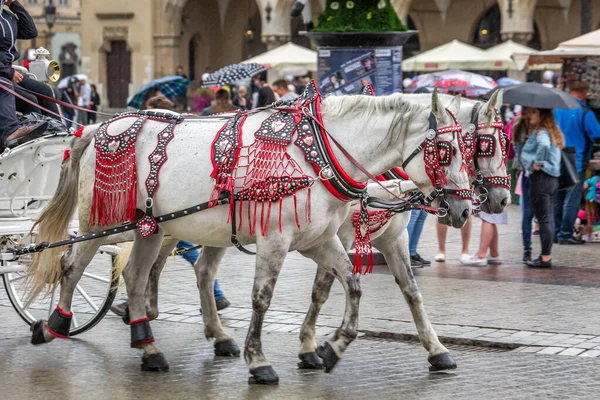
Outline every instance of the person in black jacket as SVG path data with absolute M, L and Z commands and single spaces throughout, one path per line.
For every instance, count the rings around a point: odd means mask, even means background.
M 0 0 L 0 81 L 2 85 L 19 93 L 17 85 L 22 84 L 24 80 L 23 76 L 12 68 L 12 63 L 20 57 L 15 45 L 16 39 L 32 39 L 37 37 L 37 30 L 32 18 L 17 0 Z M 47 126 L 47 122 L 42 122 L 28 126 L 21 126 L 16 116 L 16 104 L 15 97 L 4 89 L 0 88 L 0 120 L 4 121 L 0 126 L 0 149 L 22 143 L 27 140 L 41 135 Z M 4 9 L 5 5 L 9 7 L 11 12 Z

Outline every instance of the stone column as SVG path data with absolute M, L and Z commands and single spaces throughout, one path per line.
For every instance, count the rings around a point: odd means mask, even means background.
M 180 35 L 160 34 L 154 34 L 154 77 L 157 78 L 174 74 L 179 62 L 180 54 Z
M 271 50 L 290 41 L 291 39 L 291 8 L 293 4 L 293 0 L 259 0 L 257 2 L 260 9 L 262 29 L 262 34 L 261 38 L 263 43 L 267 45 L 267 51 Z
M 537 0 L 498 0 L 502 15 L 501 35 L 503 40 L 511 40 L 526 45 L 530 41 L 533 36 L 534 30 L 534 20 L 533 16 L 536 6 Z

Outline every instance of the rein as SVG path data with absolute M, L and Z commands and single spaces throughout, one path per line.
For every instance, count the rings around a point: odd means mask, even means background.
M 11 89 L 7 86 L 0 79 L 0 88 L 11 94 L 16 97 L 39 109 L 57 117 L 63 119 L 72 123 L 79 126 L 85 126 L 65 117 L 61 116 L 61 115 L 43 107 L 37 103 L 19 94 Z

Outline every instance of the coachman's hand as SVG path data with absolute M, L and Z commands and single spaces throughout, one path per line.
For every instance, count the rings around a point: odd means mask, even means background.
M 534 163 L 533 164 L 532 166 L 535 171 L 540 171 L 541 169 L 542 168 L 538 165 Z
M 5 5 L 8 6 L 9 6 L 17 0 L 5 0 Z
M 23 75 L 19 73 L 19 72 L 15 70 L 13 76 L 12 81 L 13 83 L 18 84 L 23 80 Z

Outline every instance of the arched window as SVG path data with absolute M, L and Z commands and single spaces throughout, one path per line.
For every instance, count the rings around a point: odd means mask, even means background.
M 419 53 L 420 51 L 420 46 L 419 35 L 415 33 L 403 46 L 403 59 L 409 58 Z M 407 20 L 407 28 L 410 30 L 417 30 L 416 26 L 413 20 L 409 14 Z
M 473 45 L 485 49 L 489 48 L 497 44 L 501 43 L 501 12 L 498 5 L 494 5 L 488 9 L 477 24 L 473 36 Z

